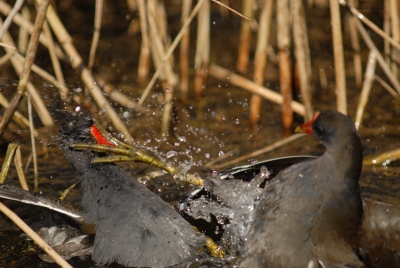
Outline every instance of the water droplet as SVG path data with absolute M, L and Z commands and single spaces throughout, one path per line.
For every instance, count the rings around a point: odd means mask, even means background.
M 181 142 L 186 142 L 187 141 L 185 137 L 186 136 L 177 136 L 178 140 Z
M 169 158 L 173 157 L 177 155 L 177 152 L 172 150 L 171 150 L 167 152 L 166 157 Z
M 123 114 L 124 118 L 128 119 L 132 116 L 131 115 L 129 111 L 125 111 Z

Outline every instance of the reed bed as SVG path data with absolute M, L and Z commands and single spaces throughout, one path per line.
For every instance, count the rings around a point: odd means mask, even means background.
M 74 44 L 74 40 L 54 7 L 46 1 L 37 0 L 35 6 L 17 0 L 12 7 L 5 1 L 0 1 L 0 13 L 2 17 L 0 35 L 4 52 L 0 60 L 0 68 L 11 63 L 19 79 L 13 98 L 7 100 L 0 92 L 0 103 L 3 107 L 0 125 L 0 136 L 8 129 L 15 132 L 16 125 L 22 129 L 29 129 L 32 133 L 32 145 L 39 135 L 30 118 L 37 114 L 44 126 L 54 125 L 52 114 L 38 89 L 40 85 L 31 79 L 34 72 L 58 90 L 58 97 L 65 105 L 65 109 L 72 111 L 79 106 L 84 106 L 108 118 L 117 131 L 127 140 L 132 140 L 132 135 L 116 110 L 115 106 L 151 114 L 160 117 L 160 137 L 168 139 L 171 128 L 171 121 L 178 102 L 183 104 L 196 103 L 200 105 L 208 96 L 207 88 L 209 79 L 227 83 L 250 92 L 251 100 L 248 111 L 249 125 L 257 131 L 263 102 L 272 102 L 282 106 L 282 124 L 287 130 L 292 131 L 294 115 L 298 114 L 308 120 L 320 105 L 312 100 L 321 93 L 317 90 L 327 88 L 326 61 L 333 62 L 336 98 L 336 109 L 344 113 L 348 113 L 346 66 L 351 63 L 354 67 L 355 87 L 361 89 L 357 108 L 352 108 L 358 128 L 363 128 L 363 117 L 368 107 L 368 99 L 375 80 L 398 100 L 400 92 L 400 84 L 398 80 L 400 39 L 398 2 L 394 0 L 385 0 L 382 6 L 384 13 L 382 20 L 382 29 L 360 12 L 356 0 L 307 1 L 307 6 L 302 0 L 276 1 L 272 0 L 235 2 L 210 0 L 182 1 L 180 8 L 180 30 L 172 36 L 170 26 L 169 1 L 141 0 L 128 0 L 128 8 L 138 14 L 132 20 L 130 29 L 140 30 L 140 53 L 127 53 L 127 57 L 137 57 L 137 80 L 141 87 L 136 93 L 141 96 L 138 101 L 114 88 L 112 84 L 94 71 L 102 38 L 101 34 L 105 1 L 97 0 L 89 12 L 94 14 L 92 43 L 88 55 L 81 56 Z M 222 66 L 212 57 L 213 29 L 211 14 L 218 11 L 221 17 L 236 16 L 241 22 L 237 43 L 236 66 Z M 330 9 L 330 18 L 326 19 L 331 25 L 333 55 L 331 59 L 314 59 L 310 50 L 310 40 L 315 37 L 310 36 L 307 17 L 318 8 Z M 74 69 L 79 74 L 86 93 L 73 92 L 66 82 L 64 69 Z M 154 89 L 156 84 L 162 88 L 162 101 L 164 106 L 161 112 L 152 110 L 143 106 Z M 39 65 L 35 60 L 35 51 L 39 46 L 48 50 L 51 69 Z M 279 89 L 270 89 L 265 85 L 270 82 L 267 68 L 275 68 L 279 74 Z M 352 63 L 344 56 L 343 39 L 347 28 L 353 50 Z M 28 114 L 24 111 L 18 111 L 19 105 L 26 96 L 32 105 L 32 113 Z M 383 49 L 378 48 L 371 36 L 383 38 Z M 370 58 L 363 57 L 362 51 L 366 44 Z M 18 28 L 18 34 L 8 32 L 10 27 Z M 384 75 L 375 73 L 378 67 Z M 229 8 L 230 3 L 237 9 Z
M 0 59 L 0 70 L 10 63 L 19 79 L 12 96 L 9 100 L 0 92 L 0 104 L 3 108 L 0 120 L 0 134 L 4 139 L 6 131 L 29 130 L 33 163 L 35 172 L 34 189 L 39 190 L 37 166 L 36 139 L 40 137 L 32 119 L 36 114 L 44 126 L 54 126 L 54 120 L 48 102 L 56 100 L 45 100 L 41 95 L 40 85 L 30 74 L 35 73 L 58 90 L 57 98 L 63 101 L 65 110 L 78 111 L 82 105 L 97 114 L 108 118 L 116 131 L 120 132 L 127 141 L 132 140 L 132 136 L 125 123 L 117 112 L 116 106 L 159 117 L 160 121 L 160 138 L 168 140 L 174 112 L 179 107 L 178 102 L 188 105 L 193 102 L 200 106 L 208 96 L 207 89 L 209 77 L 247 91 L 251 99 L 248 115 L 249 125 L 257 132 L 263 102 L 271 102 L 282 107 L 281 125 L 291 133 L 295 114 L 309 120 L 319 104 L 313 102 L 314 97 L 322 94 L 317 90 L 328 88 L 325 59 L 313 59 L 310 50 L 310 36 L 307 17 L 317 8 L 330 9 L 330 16 L 327 20 L 331 25 L 333 55 L 329 61 L 333 62 L 336 99 L 336 109 L 343 113 L 355 110 L 355 121 L 358 128 L 363 129 L 363 118 L 368 108 L 368 102 L 375 80 L 395 98 L 399 100 L 400 90 L 399 76 L 400 48 L 399 7 L 397 0 L 384 0 L 383 30 L 358 10 L 358 0 L 333 0 L 307 1 L 307 6 L 300 0 L 281 0 L 241 1 L 237 11 L 229 7 L 230 2 L 213 0 L 181 1 L 180 29 L 175 36 L 170 36 L 169 1 L 147 0 L 128 0 L 128 8 L 138 14 L 132 19 L 131 29 L 135 29 L 138 21 L 141 41 L 139 54 L 126 52 L 127 57 L 137 57 L 137 80 L 142 87 L 135 94 L 142 97 L 137 101 L 114 88 L 110 82 L 95 73 L 102 28 L 105 1 L 97 0 L 89 12 L 94 14 L 92 43 L 88 55 L 81 55 L 74 44 L 74 38 L 49 0 L 35 0 L 36 6 L 25 1 L 17 0 L 13 7 L 6 1 L 0 0 L 0 38 L 3 52 Z M 216 9 L 222 17 L 237 16 L 242 20 L 238 40 L 235 66 L 219 66 L 212 57 L 213 31 L 211 15 Z M 361 89 L 357 109 L 349 109 L 346 72 L 347 59 L 344 54 L 343 27 L 348 28 L 353 52 L 352 63 L 354 67 L 355 87 Z M 219 164 L 215 160 L 206 167 L 223 168 L 273 150 L 299 139 L 302 135 L 292 135 L 250 154 Z M 23 189 L 28 189 L 28 184 L 24 178 L 23 165 L 20 148 L 12 145 L 2 171 L 6 173 L 13 157 Z M 162 89 L 163 111 L 154 111 L 143 106 L 157 83 Z M 66 82 L 64 69 L 73 69 L 78 73 L 85 88 L 84 92 L 73 92 Z M 36 62 L 36 52 L 39 46 L 48 49 L 50 70 Z M 275 90 L 268 88 L 268 68 L 275 68 L 279 74 L 279 89 Z M 397 149 L 372 160 L 381 163 L 400 156 Z M 375 35 L 383 39 L 383 49 L 379 48 L 370 36 Z M 21 101 L 27 97 L 28 109 L 19 111 Z M 365 43 L 369 57 L 363 58 L 361 51 Z M 319 75 L 313 75 L 314 65 L 319 69 Z M 296 98 L 296 89 L 300 90 L 300 99 Z M 0 210 L 9 212 L 0 202 Z M 379 67 L 384 76 L 376 74 Z M 9 29 L 19 28 L 17 34 Z M 0 184 L 6 179 L 3 173 Z M 190 32 L 195 32 L 193 41 Z M 320 77 L 318 81 L 312 77 Z M 228 154 L 219 159 L 227 158 Z

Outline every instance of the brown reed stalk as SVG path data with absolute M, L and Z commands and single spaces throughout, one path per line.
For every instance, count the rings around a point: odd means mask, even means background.
M 210 0 L 213 2 L 219 5 L 227 10 L 228 10 L 237 15 L 251 22 L 253 20 L 245 16 L 239 12 L 231 8 L 227 5 L 229 3 L 222 3 L 226 1 Z M 227 0 L 226 2 L 228 2 Z
M 53 85 L 60 90 L 60 95 L 63 96 L 67 96 L 69 91 L 69 89 L 57 79 L 53 76 L 39 67 L 35 64 L 33 64 L 31 70 L 38 75 Z M 23 56 L 19 53 L 15 53 L 14 52 L 13 57 L 21 63 L 25 60 Z M 77 99 L 75 99 L 79 96 L 75 96 L 73 101 L 77 101 Z
M 278 0 L 277 3 L 277 38 L 279 53 L 279 70 L 280 88 L 281 94 L 283 98 L 282 109 L 282 121 L 283 127 L 287 129 L 291 128 L 293 121 L 293 112 L 290 104 L 292 100 L 292 76 L 291 63 L 291 59 L 290 30 L 290 23 L 289 0 Z
M 103 0 L 96 0 L 95 16 L 94 29 L 92 41 L 90 50 L 89 55 L 89 59 L 88 66 L 89 70 L 92 70 L 94 64 L 96 52 L 100 36 L 102 17 L 104 2 Z
M 340 113 L 347 114 L 347 106 L 346 85 L 345 68 L 344 61 L 343 44 L 342 37 L 341 22 L 339 4 L 337 0 L 329 0 L 330 2 L 331 21 L 333 49 L 334 59 L 335 77 L 336 85 L 337 109 Z
M 180 87 L 181 97 L 182 101 L 186 102 L 188 98 L 189 76 L 189 52 L 190 32 L 190 28 L 187 28 L 184 32 L 181 42 L 180 47 L 180 75 L 181 73 L 180 82 Z M 190 13 L 190 11 L 192 4 L 192 0 L 187 0 L 182 2 L 182 7 L 181 22 L 182 26 L 188 18 Z
M 143 0 L 137 0 L 137 6 L 139 13 L 141 33 L 142 38 L 141 41 L 141 46 L 139 58 L 138 73 L 138 79 L 140 83 L 144 83 L 147 82 L 150 65 L 150 46 L 148 30 L 147 14 L 146 10 L 145 1 Z
M 23 168 L 23 166 L 21 152 L 20 146 L 18 146 L 15 153 L 14 160 L 14 165 L 15 165 L 18 176 L 20 182 L 21 188 L 27 191 L 29 191 L 29 187 L 27 182 Z
M 163 87 L 164 91 L 164 107 L 162 119 L 161 135 L 165 138 L 168 134 L 169 126 L 170 128 L 170 123 L 173 107 L 173 93 L 174 88 L 173 87 L 169 87 L 165 82 Z
M 243 74 L 247 72 L 248 65 L 249 59 L 249 55 L 251 39 L 251 28 L 250 21 L 246 20 L 242 20 L 238 52 L 238 57 L 237 61 L 236 68 L 238 72 Z M 254 11 L 253 10 L 254 0 L 247 0 L 243 2 L 243 15 L 252 20 Z
M 88 68 L 84 66 L 82 59 L 76 49 L 72 43 L 72 39 L 66 30 L 52 6 L 49 6 L 47 13 L 47 20 L 57 38 L 59 42 L 63 47 L 69 58 L 72 66 L 75 69 L 81 70 L 81 78 L 85 85 L 90 89 L 90 93 L 100 109 L 106 111 L 104 112 L 108 115 L 116 129 L 118 131 L 124 135 L 127 140 L 132 139 L 132 138 L 126 127 L 121 120 L 110 104 L 104 96 L 101 90 L 94 79 L 92 74 Z M 35 1 L 39 3 L 39 0 Z
M 49 4 L 49 0 L 42 0 L 39 5 L 35 21 L 34 30 L 31 36 L 28 47 L 26 60 L 21 71 L 20 78 L 17 88 L 17 92 L 13 96 L 10 102 L 9 106 L 4 113 L 2 119 L 0 123 L 0 136 L 2 135 L 17 107 L 25 93 L 30 73 L 30 69 L 33 62 L 35 58 L 38 45 L 38 42 L 44 20 L 46 15 L 46 11 Z
M 384 32 L 389 36 L 391 35 L 390 15 L 390 11 L 389 0 L 384 0 L 384 9 L 383 16 L 384 14 L 383 28 Z M 390 57 L 390 42 L 389 44 L 388 40 L 384 39 L 384 51 L 385 59 L 388 65 L 390 65 L 391 60 Z
M 13 20 L 13 19 L 21 8 L 24 2 L 23 0 L 17 0 L 14 5 L 14 6 L 8 15 L 0 29 L 0 39 L 1 39 L 6 31 L 8 31 L 8 29 L 10 26 Z
M 10 165 L 16 150 L 18 147 L 18 145 L 14 143 L 10 143 L 7 148 L 6 154 L 4 158 L 4 159 L 0 173 L 0 184 L 4 184 L 5 180 L 7 176 Z
M 13 116 L 13 120 L 20 126 L 29 127 L 29 120 L 22 115 L 22 114 L 17 111 L 16 111 Z M 0 105 L 6 108 L 9 106 L 9 103 L 2 93 L 0 93 Z M 38 137 L 38 133 L 36 129 L 35 129 L 33 134 L 34 134 L 35 137 Z
M 0 58 L 0 66 L 3 66 L 4 64 L 9 62 L 11 57 L 13 56 L 13 53 L 7 53 L 6 51 L 6 54 Z M 11 50 L 15 50 L 15 47 L 12 47 L 7 44 L 3 43 L 5 42 L 0 42 L 1 44 L 1 46 L 8 46 L 6 47 L 13 49 Z
M 104 83 L 103 90 L 107 95 L 108 93 L 109 98 L 123 107 L 130 109 L 139 111 L 144 113 L 148 111 L 146 108 L 140 105 L 129 97 L 118 90 L 116 90 L 109 84 L 105 84 Z
M 252 81 L 234 73 L 229 71 L 226 69 L 216 65 L 211 65 L 209 69 L 209 75 L 221 80 L 228 82 L 234 85 L 249 91 L 249 92 L 260 95 L 264 98 L 277 104 L 282 105 L 283 101 L 284 101 L 282 95 L 272 90 L 262 86 Z M 298 114 L 304 117 L 305 113 L 304 105 L 298 102 L 292 100 L 290 104 L 293 111 Z
M 400 159 L 400 148 L 399 150 L 398 148 L 393 150 L 385 152 L 375 156 L 369 156 L 364 159 L 363 164 L 363 165 L 370 166 L 376 166 L 380 165 L 385 166 L 389 165 L 390 163 L 399 159 Z
M 369 54 L 368 60 L 365 72 L 363 85 L 360 96 L 356 112 L 355 121 L 356 128 L 360 128 L 361 124 L 362 124 L 363 114 L 368 101 L 372 86 L 374 80 L 376 65 L 376 57 L 375 52 L 371 50 Z
M 349 5 L 348 4 L 345 0 L 340 0 L 340 4 L 348 8 L 350 12 L 351 13 L 366 25 L 372 30 L 386 40 L 394 47 L 395 47 L 400 50 L 400 43 L 396 41 L 391 37 L 387 34 L 370 20 L 366 17 L 359 11 L 355 8 Z
M 21 28 L 23 28 L 30 33 L 32 33 L 33 29 L 33 24 L 29 21 L 25 19 L 19 14 L 17 13 L 13 18 L 13 22 Z M 0 1 L 0 11 L 3 15 L 8 16 L 10 13 L 12 9 L 6 2 L 2 1 Z M 40 35 L 39 40 L 41 44 L 48 48 L 48 41 L 49 41 L 45 35 Z M 57 55 L 60 59 L 64 59 L 64 55 L 62 51 L 59 46 L 56 46 L 56 51 Z
M 73 267 L 67 263 L 64 259 L 37 234 L 24 222 L 12 211 L 6 207 L 3 203 L 0 202 L 0 211 L 3 213 L 11 220 L 23 231 L 38 245 L 50 256 L 52 257 L 55 262 L 59 265 L 64 268 L 71 268 Z
M 168 27 L 167 14 L 165 9 L 165 5 L 164 1 L 157 1 L 154 6 L 155 10 L 155 14 L 158 16 L 154 16 L 155 23 L 156 23 L 159 34 L 160 37 L 165 47 L 165 50 L 168 50 L 171 44 L 171 39 L 169 34 L 168 33 Z M 173 66 L 174 64 L 174 55 L 171 55 L 170 60 L 171 65 Z M 147 1 L 151 1 L 153 0 L 149 0 Z
M 165 55 L 162 60 L 159 66 L 157 66 L 157 69 L 149 83 L 143 93 L 138 103 L 141 104 L 144 102 L 148 95 L 155 82 L 161 73 L 164 66 L 176 47 L 179 42 L 181 39 L 185 31 L 190 24 L 193 19 L 198 12 L 202 4 L 205 0 L 199 0 L 198 2 L 191 13 L 191 14 L 181 29 L 176 37 Z
M 130 11 L 134 11 L 138 10 L 138 7 L 139 3 L 137 3 L 141 0 L 127 0 L 127 3 Z
M 398 44 L 400 41 L 400 34 L 399 19 L 398 0 L 389 0 L 390 4 L 391 29 L 393 38 Z M 391 68 L 393 74 L 396 79 L 398 78 L 398 69 L 397 65 L 400 63 L 399 58 L 399 50 L 397 49 L 393 49 L 391 54 L 392 60 Z
M 305 22 L 305 16 L 304 12 L 303 3 L 301 0 L 292 0 L 290 3 L 292 19 L 293 38 L 294 40 L 295 50 L 296 64 L 299 76 L 300 88 L 301 93 L 302 101 L 306 110 L 305 121 L 310 121 L 314 114 L 312 107 L 311 96 L 312 83 L 311 82 L 311 66 L 310 51 L 308 41 L 307 30 Z
M 227 20 L 229 18 L 229 14 L 230 14 L 228 9 L 223 6 L 229 6 L 229 0 L 220 0 L 222 1 L 218 1 L 224 5 L 220 5 L 219 12 L 221 14 L 221 18 L 225 20 Z
M 348 15 L 347 18 L 348 18 L 348 22 L 351 41 L 351 44 L 354 51 L 353 59 L 354 63 L 355 75 L 356 86 L 357 88 L 361 88 L 362 84 L 362 68 L 361 51 L 358 34 L 355 22 L 356 18 L 354 16 Z M 349 0 L 349 3 L 353 6 L 358 6 L 358 0 Z
M 158 1 L 150 0 L 147 3 L 147 10 L 150 34 L 152 40 L 151 44 L 152 53 L 155 66 L 160 66 L 163 58 L 165 57 L 165 42 L 162 41 L 164 33 L 160 32 L 158 27 L 156 18 L 158 15 Z M 163 69 L 163 79 L 162 83 L 164 91 L 164 104 L 162 124 L 161 130 L 161 134 L 164 138 L 168 133 L 172 111 L 172 103 L 174 88 L 177 82 L 177 79 L 170 61 L 167 61 Z
M 394 77 L 389 67 L 384 59 L 381 55 L 365 29 L 359 20 L 356 20 L 356 24 L 361 37 L 362 37 L 364 41 L 367 45 L 369 49 L 375 53 L 377 61 L 397 92 L 399 95 L 400 93 L 400 84 L 398 80 Z
M 254 60 L 254 72 L 253 81 L 260 85 L 264 85 L 264 74 L 267 62 L 267 53 L 269 45 L 270 31 L 271 22 L 273 6 L 274 0 L 266 0 L 260 14 L 259 25 L 255 55 Z M 262 100 L 261 96 L 256 94 L 252 94 L 251 100 L 250 111 L 250 122 L 255 129 L 258 124 L 260 115 Z
M 377 75 L 375 75 L 374 79 L 384 88 L 394 97 L 400 100 L 400 97 L 398 93 L 387 83 L 381 78 Z
M 164 58 L 166 49 L 165 44 L 163 41 L 163 33 L 159 31 L 160 29 L 157 24 L 157 20 L 155 19 L 159 16 L 158 11 L 158 0 L 149 0 L 147 3 L 147 12 L 149 25 L 150 35 L 152 41 L 150 45 L 152 50 L 153 59 L 155 63 L 155 67 L 161 65 L 162 59 Z M 177 83 L 177 79 L 176 75 L 173 70 L 173 65 L 172 67 L 171 61 L 167 60 L 164 65 L 163 70 L 164 79 L 167 80 L 169 87 L 174 87 Z
M 48 50 L 50 55 L 50 57 L 56 78 L 57 78 L 57 82 L 60 92 L 61 99 L 67 103 L 70 103 L 71 101 L 68 94 L 69 90 L 65 87 L 65 81 L 61 66 L 59 59 L 56 54 L 56 47 L 53 39 L 52 36 L 50 28 L 47 22 L 44 22 L 43 29 L 44 34 L 48 36 L 49 44 Z
M 28 105 L 29 123 L 31 141 L 32 155 L 33 159 L 34 171 L 34 189 L 37 193 L 39 190 L 39 182 L 38 165 L 37 158 L 36 145 L 35 138 L 33 134 L 33 129 L 35 129 L 33 123 L 33 118 L 32 105 L 30 95 L 28 95 Z
M 31 82 L 27 82 L 27 90 L 32 99 L 32 101 L 40 119 L 45 126 L 53 126 L 53 121 L 50 114 L 47 109 L 40 95 L 35 88 Z M 27 61 L 22 57 L 23 60 L 17 58 L 18 53 L 15 53 L 15 49 L 10 47 L 15 47 L 15 43 L 13 41 L 11 36 L 7 30 L 3 36 L 3 41 L 10 46 L 3 47 L 7 53 L 13 55 L 10 59 L 11 63 L 13 66 L 17 74 L 20 75 L 22 71 L 24 62 Z M 0 18 L 0 25 L 2 24 L 2 20 Z
M 26 52 L 29 40 L 29 33 L 25 28 L 21 27 L 19 28 L 18 43 L 18 50 L 21 54 L 25 54 Z M 31 20 L 31 14 L 28 7 L 24 6 L 21 10 L 21 16 L 28 21 Z
M 203 90 L 207 76 L 207 70 L 209 62 L 210 42 L 210 1 L 208 0 L 202 4 L 197 17 L 198 19 L 198 25 L 196 46 L 195 61 L 195 79 L 194 86 L 195 96 L 196 100 L 200 100 Z

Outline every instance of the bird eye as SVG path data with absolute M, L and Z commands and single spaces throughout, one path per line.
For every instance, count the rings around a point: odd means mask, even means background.
M 319 126 L 315 126 L 314 128 L 314 132 L 318 133 L 316 134 L 320 134 L 324 133 L 324 129 L 323 128 Z

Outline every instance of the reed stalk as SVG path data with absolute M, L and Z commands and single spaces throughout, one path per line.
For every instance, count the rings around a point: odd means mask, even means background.
M 17 86 L 17 90 L 11 99 L 9 107 L 6 110 L 0 123 L 0 136 L 2 135 L 10 120 L 17 108 L 17 107 L 25 93 L 28 81 L 30 74 L 31 66 L 35 58 L 38 45 L 38 42 L 44 20 L 46 15 L 46 11 L 49 4 L 49 0 L 44 0 L 40 2 L 37 13 L 37 15 L 35 20 L 34 31 L 33 31 L 28 45 L 26 61 L 25 61 L 20 73 L 19 82 Z M 5 34 L 5 32 L 2 33 Z
M 132 138 L 126 127 L 105 97 L 95 81 L 91 72 L 84 64 L 81 57 L 72 43 L 72 39 L 54 10 L 50 5 L 47 12 L 47 20 L 49 24 L 57 38 L 60 44 L 62 45 L 70 60 L 72 67 L 81 71 L 81 78 L 84 84 L 90 89 L 90 93 L 95 101 L 98 107 L 106 113 L 117 130 L 124 135 L 127 140 L 132 139 Z M 35 1 L 39 3 L 39 0 Z
M 349 15 L 347 16 L 351 42 L 351 44 L 354 51 L 353 59 L 354 63 L 355 77 L 356 86 L 357 88 L 361 88 L 362 84 L 362 66 L 361 51 L 357 29 L 355 22 L 356 18 L 353 16 Z M 358 5 L 357 0 L 350 0 L 349 2 L 352 6 L 356 6 Z
M 249 20 L 242 20 L 240 35 L 239 41 L 238 56 L 236 67 L 238 72 L 243 74 L 247 72 L 249 59 L 249 55 L 251 40 L 251 26 Z M 243 15 L 251 19 L 253 18 L 254 9 L 253 11 L 254 0 L 247 0 L 243 2 Z
M 139 13 L 141 33 L 142 38 L 141 42 L 141 46 L 139 58 L 138 73 L 138 79 L 140 83 L 144 83 L 147 82 L 150 65 L 150 46 L 148 28 L 146 9 L 145 2 L 144 0 L 137 0 L 137 6 Z
M 312 84 L 311 81 L 311 63 L 309 46 L 308 41 L 307 30 L 305 22 L 305 15 L 303 6 L 303 2 L 300 0 L 292 0 L 290 5 L 291 9 L 292 20 L 293 36 L 295 48 L 296 65 L 299 76 L 300 88 L 302 101 L 304 105 L 306 113 L 304 118 L 307 123 L 313 117 L 314 113 L 312 108 L 311 95 Z
M 279 53 L 279 69 L 280 91 L 283 98 L 282 107 L 282 123 L 283 127 L 287 129 L 291 128 L 293 121 L 293 112 L 291 107 L 292 95 L 292 75 L 290 31 L 290 23 L 289 0 L 278 0 L 277 3 L 277 38 Z
M 54 251 L 52 247 L 51 247 L 23 221 L 12 211 L 6 207 L 3 203 L 0 202 L 0 211 L 3 213 L 11 220 L 34 241 L 38 245 L 50 256 L 52 257 L 55 262 L 63 268 L 71 268 L 73 267 L 67 263 L 58 253 Z
M 18 27 L 23 28 L 30 33 L 34 32 L 33 31 L 33 24 L 29 21 L 25 19 L 19 14 L 18 13 L 13 17 L 13 21 Z M 0 1 L 0 12 L 4 15 L 8 17 L 12 9 L 6 2 L 2 1 Z M 40 35 L 39 40 L 39 42 L 47 48 L 49 47 L 48 40 L 47 36 L 43 35 Z M 56 52 L 57 56 L 61 59 L 64 59 L 64 55 L 60 47 L 56 45 Z
M 94 64 L 96 52 L 100 36 L 102 17 L 104 2 L 103 0 L 96 0 L 95 16 L 94 29 L 92 41 L 90 49 L 89 56 L 88 66 L 89 70 L 92 70 Z
M 260 14 L 259 25 L 255 55 L 254 60 L 254 72 L 253 81 L 260 85 L 264 85 L 264 74 L 267 62 L 267 55 L 269 44 L 271 24 L 273 6 L 274 0 L 266 0 Z M 250 122 L 254 129 L 258 124 L 260 115 L 262 100 L 261 96 L 256 94 L 252 94 L 251 98 L 250 111 Z
M 384 14 L 383 29 L 386 35 L 387 34 L 389 36 L 391 35 L 390 18 L 390 11 L 389 0 L 384 0 Z M 390 65 L 391 60 L 390 57 L 390 44 L 387 39 L 384 39 L 384 51 L 385 59 L 388 65 Z
M 194 83 L 195 97 L 198 101 L 201 97 L 207 76 L 207 70 L 209 62 L 210 44 L 210 1 L 206 0 L 202 5 L 197 16 L 198 18 L 198 25 L 196 46 L 195 61 L 195 81 Z
M 400 42 L 400 34 L 399 19 L 398 0 L 389 0 L 390 6 L 391 27 L 391 30 L 394 41 L 398 43 Z M 392 62 L 391 66 L 392 72 L 395 78 L 397 79 L 398 77 L 398 66 L 396 66 L 400 63 L 399 58 L 399 50 L 394 48 L 391 52 Z
M 21 27 L 19 28 L 18 43 L 18 50 L 21 54 L 25 54 L 26 52 L 29 40 L 29 33 L 25 28 Z M 31 20 L 31 14 L 28 8 L 29 7 L 24 6 L 26 7 L 22 7 L 21 12 L 21 16 L 25 19 L 29 21 Z
M 225 81 L 230 83 L 243 89 L 247 90 L 252 93 L 257 94 L 268 100 L 277 104 L 282 105 L 284 99 L 282 95 L 272 90 L 262 86 L 254 82 L 239 75 L 229 71 L 226 69 L 216 65 L 211 65 L 209 71 L 209 75 L 221 80 L 221 81 Z M 293 111 L 298 114 L 304 117 L 305 113 L 304 105 L 298 102 L 292 100 L 290 104 Z
M 15 152 L 14 159 L 14 165 L 15 165 L 19 180 L 22 189 L 29 191 L 29 187 L 27 182 L 23 168 L 22 157 L 21 152 L 21 148 L 22 147 L 18 146 Z
M 359 20 L 356 20 L 356 22 L 357 28 L 361 36 L 368 47 L 369 49 L 375 53 L 377 61 L 393 86 L 399 95 L 400 93 L 400 83 L 392 73 L 390 67 L 389 67 L 377 48 L 373 42 L 365 29 Z
M 335 89 L 337 101 L 337 110 L 343 114 L 347 114 L 347 106 L 346 83 L 345 69 L 344 58 L 343 45 L 340 13 L 339 4 L 337 0 L 329 0 L 330 2 L 331 21 L 332 33 L 332 38 L 334 59 L 335 79 L 336 82 Z
M 189 52 L 190 32 L 190 28 L 187 28 L 184 32 L 182 38 L 180 46 L 180 84 L 181 100 L 186 102 L 188 98 L 189 78 Z M 182 26 L 188 18 L 190 13 L 190 11 L 192 4 L 192 0 L 187 0 L 182 2 L 182 7 L 181 22 Z
M 199 0 L 198 2 L 191 13 L 191 14 L 181 29 L 176 37 L 165 55 L 162 60 L 160 65 L 158 66 L 156 71 L 153 75 L 153 76 L 143 93 L 138 103 L 141 104 L 144 102 L 148 95 L 155 82 L 160 75 L 164 66 L 176 47 L 179 42 L 181 39 L 185 31 L 190 24 L 193 19 L 198 12 L 201 6 L 205 0 Z
M 356 112 L 355 121 L 356 128 L 360 129 L 361 123 L 362 125 L 363 116 L 370 94 L 375 75 L 376 63 L 376 56 L 373 50 L 369 54 L 368 61 L 365 72 L 363 85 L 360 96 Z
M 56 78 L 57 84 L 60 91 L 60 93 L 61 99 L 67 103 L 71 103 L 71 100 L 68 94 L 69 92 L 68 88 L 65 87 L 65 81 L 60 62 L 58 57 L 57 57 L 55 48 L 56 48 L 51 32 L 50 27 L 49 27 L 47 22 L 44 22 L 43 29 L 44 35 L 45 33 L 48 37 L 49 42 L 49 46 L 48 50 Z M 35 66 L 34 64 L 32 67 Z

